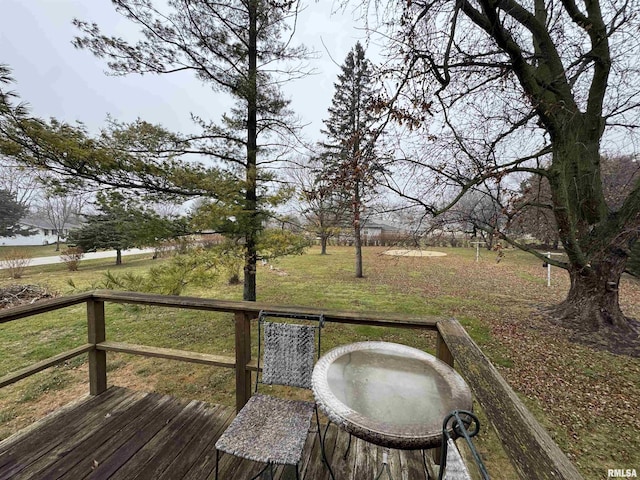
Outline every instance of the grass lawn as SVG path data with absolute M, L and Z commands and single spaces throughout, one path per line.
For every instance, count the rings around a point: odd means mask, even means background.
M 447 253 L 446 257 L 391 257 L 382 254 L 383 248 L 364 248 L 364 279 L 355 279 L 353 249 L 344 247 L 329 247 L 329 255 L 319 256 L 319 248 L 312 248 L 306 255 L 278 259 L 273 268 L 260 266 L 258 272 L 258 300 L 275 304 L 311 306 L 334 309 L 456 316 L 586 478 L 606 478 L 607 468 L 640 468 L 640 406 L 640 359 L 615 355 L 571 342 L 567 331 L 544 320 L 536 308 L 561 301 L 568 290 L 568 277 L 558 269 L 552 269 L 552 287 L 546 287 L 546 271 L 537 259 L 509 249 L 500 263 L 495 263 L 495 253 L 481 252 L 480 262 L 475 262 L 475 249 L 434 249 Z M 234 347 L 231 315 L 114 305 L 107 305 L 107 338 L 113 340 L 231 355 Z M 232 405 L 234 401 L 234 371 L 121 355 L 109 355 L 109 383 Z M 87 341 L 84 305 L 0 326 L 0 376 Z M 78 359 L 0 390 L 0 439 L 32 422 L 36 418 L 88 390 L 85 359 Z M 79 288 L 90 288 L 108 268 L 113 273 L 130 271 L 141 272 L 157 261 L 144 256 L 124 259 L 124 265 L 116 268 L 109 259 L 82 263 L 79 272 L 67 272 L 63 264 L 29 268 L 20 282 L 45 285 L 50 289 L 67 294 L 69 279 Z M 433 351 L 433 333 L 384 328 L 328 325 L 322 340 L 325 348 L 364 339 L 380 339 L 402 343 Z M 493 478 L 514 479 L 491 431 L 484 428 L 480 444 Z M 621 303 L 626 314 L 640 318 L 640 283 L 627 277 L 621 284 Z M 227 299 L 241 299 L 242 287 L 219 283 L 203 288 L 190 288 L 188 295 Z M 3 277 L 0 286 L 12 281 Z
M 0 261 L 7 252 L 17 251 L 24 252 L 28 258 L 33 258 L 53 256 L 59 256 L 61 251 L 66 250 L 66 244 L 61 242 L 59 251 L 56 251 L 56 243 L 47 245 L 27 246 L 0 246 Z

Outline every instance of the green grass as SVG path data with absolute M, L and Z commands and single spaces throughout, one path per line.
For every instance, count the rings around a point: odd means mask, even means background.
M 37 384 L 31 383 L 21 391 L 21 396 L 19 400 L 22 403 L 31 402 L 40 398 L 47 393 L 59 391 L 64 389 L 71 383 L 71 376 L 57 367 L 53 369 L 53 373 L 49 375 Z
M 56 251 L 56 245 L 54 244 L 35 246 L 0 246 L 0 260 L 8 252 L 16 250 L 25 253 L 28 257 L 33 258 L 53 256 L 59 256 L 61 251 L 66 250 L 66 244 L 62 243 L 61 242 L 59 251 Z
M 640 398 L 640 361 L 616 356 L 569 343 L 550 328 L 532 316 L 534 306 L 555 303 L 565 296 L 569 280 L 559 271 L 554 269 L 553 288 L 546 287 L 546 273 L 538 260 L 524 253 L 508 250 L 500 264 L 495 264 L 495 254 L 483 251 L 480 262 L 475 262 L 475 249 L 433 249 L 449 254 L 440 258 L 396 257 L 382 256 L 383 248 L 364 248 L 364 279 L 354 279 L 353 249 L 329 247 L 329 255 L 321 256 L 315 247 L 304 255 L 279 259 L 274 270 L 259 266 L 257 299 L 276 305 L 295 305 L 344 310 L 399 313 L 423 316 L 455 316 L 461 323 L 588 479 L 591 473 L 621 463 L 640 466 L 633 415 L 625 415 Z M 234 356 L 234 325 L 232 315 L 196 311 L 106 304 L 107 340 Z M 108 354 L 109 383 L 230 405 L 234 404 L 235 387 L 233 370 L 118 354 Z M 86 310 L 82 305 L 0 325 L 0 376 L 86 342 Z M 86 365 L 81 357 L 0 390 L 0 439 L 33 421 L 54 400 L 86 390 Z M 142 273 L 160 261 L 144 256 L 125 257 L 123 266 L 113 266 L 113 260 L 82 261 L 79 272 L 68 272 L 63 264 L 29 268 L 20 282 L 42 284 L 61 293 L 71 293 L 70 280 L 81 290 L 95 285 L 106 271 Z M 323 349 L 360 340 L 382 340 L 398 342 L 433 352 L 435 342 L 434 333 L 404 329 L 328 324 L 323 335 Z M 512 478 L 492 430 L 486 428 L 479 442 L 495 479 Z M 211 298 L 241 300 L 242 287 L 216 283 L 203 288 L 191 288 L 184 294 Z M 635 282 L 626 280 L 620 297 L 628 311 L 640 312 L 639 289 Z M 597 421 L 583 421 L 595 406 L 599 409 Z M 14 281 L 1 278 L 0 285 Z

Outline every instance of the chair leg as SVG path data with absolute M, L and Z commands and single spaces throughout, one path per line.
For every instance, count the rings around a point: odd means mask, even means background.
M 219 466 L 219 457 L 220 459 L 219 451 L 220 450 L 216 449 L 216 455 L 215 474 L 215 480 L 218 480 Z
M 322 457 L 322 459 L 326 466 L 329 472 L 331 480 L 336 480 L 334 475 L 330 464 L 326 455 L 325 446 L 325 440 L 329 425 L 328 422 L 326 427 L 324 436 L 322 435 L 320 423 L 318 410 L 316 405 L 315 411 L 317 426 L 317 431 L 319 439 Z M 297 465 L 296 467 L 296 474 L 298 475 Z
M 271 480 L 272 480 L 274 476 L 273 469 L 273 464 L 271 463 L 267 463 L 263 469 L 258 472 L 255 476 L 251 478 L 251 480 L 255 480 L 263 476 L 268 469 L 270 474 Z

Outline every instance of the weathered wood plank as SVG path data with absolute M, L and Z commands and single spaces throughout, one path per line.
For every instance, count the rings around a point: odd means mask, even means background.
M 232 408 L 224 407 L 217 405 L 212 405 L 206 413 L 199 429 L 194 434 L 190 441 L 185 445 L 181 452 L 165 469 L 157 478 L 157 480 L 164 480 L 183 479 L 191 467 L 202 457 L 213 451 L 213 446 L 209 446 L 213 438 L 217 439 L 220 434 L 219 432 L 226 419 L 232 415 Z
M 354 448 L 354 453 L 356 458 L 353 476 L 355 478 L 375 478 L 376 474 L 377 474 L 379 465 L 375 465 L 376 453 L 375 446 L 365 441 L 358 438 L 353 440 L 352 448 Z
M 98 301 L 92 299 L 87 301 L 88 343 L 95 345 L 105 341 L 106 337 L 105 316 L 105 311 L 104 302 Z M 94 349 L 89 352 L 89 373 L 90 395 L 97 395 L 103 392 L 107 389 L 107 375 L 106 352 Z
M 235 473 L 238 469 L 242 463 L 246 461 L 238 457 L 226 453 L 220 455 L 218 478 L 220 480 L 235 479 Z M 197 478 L 205 478 L 208 480 L 215 480 L 215 469 L 210 472 L 210 474 L 206 477 L 194 477 Z M 215 461 L 215 450 L 213 453 Z
M 301 478 L 315 478 L 308 474 L 309 471 L 314 460 L 319 458 L 319 446 L 317 434 L 308 434 L 305 444 L 303 448 L 303 453 L 298 469 L 299 468 Z M 296 479 L 294 468 L 290 467 L 286 469 L 283 469 L 282 474 L 283 480 L 291 478 L 292 480 Z M 304 451 L 308 452 L 305 456 Z
M 105 290 L 97 290 L 90 293 L 93 299 L 109 302 L 139 304 L 147 305 L 212 311 L 232 313 L 245 312 L 256 318 L 261 310 L 289 313 L 294 313 L 314 315 L 324 314 L 326 322 L 347 323 L 351 324 L 411 328 L 419 328 L 436 330 L 436 324 L 443 318 L 432 316 L 426 316 L 422 317 L 398 314 L 373 312 L 347 312 L 321 309 L 304 306 L 278 306 L 261 302 L 231 301 L 182 296 L 174 296 Z
M 425 478 L 426 475 L 423 464 L 421 451 L 399 451 L 399 457 L 401 464 L 402 480 L 411 480 L 417 478 Z
M 0 378 L 0 388 L 7 386 L 48 368 L 64 362 L 65 361 L 93 350 L 94 346 L 91 344 L 86 344 L 65 352 L 61 353 L 15 372 Z
M 108 418 L 116 417 L 141 400 L 145 394 L 114 388 L 97 397 L 93 397 L 96 401 L 82 403 L 78 408 L 67 411 L 59 415 L 54 413 L 49 420 L 45 419 L 39 427 L 31 431 L 26 435 L 7 445 L 5 450 L 0 455 L 0 480 L 15 478 L 20 473 L 19 477 L 29 478 L 33 472 L 39 471 L 46 466 L 64 456 L 65 449 L 85 439 Z
M 334 465 L 339 457 L 340 459 L 344 452 L 339 450 L 338 439 L 338 434 L 339 430 L 335 425 L 331 426 L 331 424 L 328 429 L 325 429 L 323 424 L 323 432 L 325 447 L 326 460 L 331 467 L 331 472 L 335 475 L 335 468 Z M 322 467 L 325 472 L 323 478 L 325 480 L 331 480 L 328 468 L 323 463 Z
M 145 399 L 153 394 L 144 394 L 140 396 L 135 395 L 128 401 L 122 405 L 124 408 L 112 411 L 101 418 L 95 418 L 90 424 L 86 425 L 76 434 L 70 437 L 65 434 L 64 428 L 59 431 L 57 435 L 63 439 L 56 447 L 21 472 L 24 478 L 43 479 L 58 479 L 81 464 L 83 474 L 70 478 L 81 478 L 93 470 L 95 457 L 94 453 L 99 446 L 106 442 L 114 433 L 144 417 L 144 413 L 148 405 Z
M 78 294 L 40 301 L 30 305 L 26 305 L 0 310 L 0 324 L 31 316 L 49 312 L 87 302 L 91 300 L 104 302 L 137 304 L 175 308 L 193 309 L 211 311 L 232 313 L 243 311 L 251 314 L 256 317 L 261 310 L 316 315 L 323 313 L 327 322 L 347 323 L 351 324 L 436 330 L 436 323 L 444 319 L 434 316 L 415 316 L 399 314 L 372 312 L 347 312 L 314 308 L 303 306 L 277 306 L 260 302 L 231 301 L 178 296 L 172 296 L 134 292 L 123 292 L 108 290 L 97 290 Z
M 451 319 L 438 322 L 438 329 L 459 366 L 460 373 L 464 377 L 497 433 L 515 469 L 522 479 L 541 480 L 572 480 L 583 479 L 580 474 L 544 429 L 527 409 L 512 389 L 456 320 Z
M 437 332 L 436 339 L 436 357 L 453 368 L 454 366 L 454 357 L 446 343 L 443 338 L 440 332 Z M 441 448 L 436 448 L 431 450 L 431 455 L 432 459 L 435 464 L 439 464 L 441 460 Z
M 189 411 L 189 416 L 185 417 L 183 423 L 176 421 L 169 424 L 150 442 L 139 453 L 150 452 L 149 460 L 143 469 L 135 477 L 136 480 L 156 480 L 178 456 L 183 454 L 187 445 L 193 438 L 196 433 L 200 431 L 200 428 L 210 414 L 211 410 L 210 406 L 203 402 L 196 402 L 195 406 Z
M 347 452 L 348 445 L 350 436 L 345 431 L 338 429 L 337 438 L 332 461 L 333 472 L 336 478 L 353 479 L 356 461 L 356 456 L 354 453 L 356 450 L 356 438 L 352 436 L 351 445 L 348 451 L 346 458 L 344 456 Z M 335 425 L 331 428 L 338 428 Z
M 0 442 L 0 470 L 11 461 L 19 457 L 22 462 L 27 460 L 25 454 L 36 456 L 34 439 L 47 445 L 51 444 L 60 429 L 60 425 L 70 425 L 75 418 L 84 418 L 88 415 L 93 414 L 105 405 L 111 405 L 111 402 L 117 402 L 120 398 L 115 398 L 117 389 L 112 388 L 99 397 L 95 397 L 88 395 L 62 407 Z M 30 442 L 28 446 L 23 446 L 23 442 Z M 37 435 L 31 434 L 37 431 Z M 49 434 L 54 431 L 54 435 Z
M 182 449 L 186 441 L 190 440 L 193 434 L 192 427 L 195 422 L 201 422 L 204 411 L 209 407 L 202 402 L 194 401 L 188 402 L 176 400 L 173 405 L 156 414 L 157 418 L 149 422 L 122 443 L 115 451 L 111 452 L 104 450 L 105 460 L 92 473 L 92 479 L 113 479 L 120 478 L 130 480 L 134 479 L 151 478 L 155 479 Z
M 13 442 L 1 442 L 6 447 L 21 443 L 20 453 L 29 461 L 33 460 L 32 449 L 46 448 L 45 452 L 36 454 L 37 459 L 25 467 L 11 472 L 0 465 L 0 477 L 13 479 L 82 478 L 122 480 L 127 479 L 189 480 L 213 478 L 215 463 L 215 442 L 230 422 L 233 415 L 233 408 L 212 406 L 196 401 L 190 402 L 156 394 L 148 394 L 112 387 L 102 394 L 79 404 L 32 430 L 25 436 L 15 436 Z M 327 453 L 332 462 L 337 480 L 360 480 L 359 473 L 374 473 L 373 466 L 378 467 L 381 456 L 381 448 L 354 440 L 346 462 L 342 459 L 349 435 L 332 424 L 327 433 Z M 302 480 L 325 480 L 329 478 L 328 471 L 322 461 L 317 434 L 312 427 L 306 442 L 301 465 Z M 233 479 L 242 480 L 249 478 L 262 468 L 262 464 L 246 461 L 230 455 L 223 455 L 219 480 Z M 404 472 L 420 475 L 420 452 L 405 452 L 391 451 L 390 464 L 393 472 L 399 472 L 401 459 L 407 464 Z M 277 466 L 275 480 L 287 480 L 295 478 L 294 469 Z M 402 475 L 405 480 L 423 477 Z
M 235 416 L 235 409 L 226 407 L 218 412 L 215 416 L 220 423 L 215 428 L 210 431 L 209 441 L 195 462 L 191 466 L 183 477 L 183 480 L 200 480 L 204 478 L 213 478 L 213 473 L 215 468 L 216 454 L 215 443 L 222 433 L 229 425 Z M 167 476 L 164 480 L 173 480 L 174 477 Z
M 236 312 L 235 317 L 235 352 L 236 356 L 235 363 L 236 367 L 235 371 L 236 379 L 236 411 L 239 412 L 244 406 L 250 398 L 252 394 L 251 381 L 251 372 L 247 369 L 247 365 L 251 360 L 251 314 L 246 312 Z
M 115 453 L 120 451 L 120 447 L 133 437 L 142 445 L 150 439 L 163 427 L 166 421 L 179 413 L 182 405 L 177 399 L 156 394 L 149 394 L 113 421 L 95 431 L 81 443 L 75 445 L 65 452 L 65 457 L 42 470 L 41 478 L 72 480 L 83 478 L 96 471 L 111 458 L 120 459 Z
M 219 480 L 228 478 L 249 479 L 255 476 L 268 465 L 266 464 L 247 460 L 237 459 L 235 468 L 231 467 L 234 470 L 232 474 L 229 466 L 224 474 L 220 473 L 219 476 Z M 275 472 L 278 468 L 278 466 L 274 465 L 272 467 Z M 274 480 L 277 478 L 274 472 Z M 209 478 L 215 478 L 215 475 Z
M 216 355 L 194 352 L 189 352 L 181 350 L 148 346 L 118 342 L 105 341 L 96 345 L 96 349 L 100 350 L 146 356 L 187 362 L 229 368 L 235 368 L 235 360 L 233 357 Z
M 401 465 L 400 450 L 391 450 L 389 453 L 389 465 L 392 479 L 401 479 Z M 376 461 L 379 466 L 382 462 L 382 449 L 378 447 L 377 452 L 377 457 Z
M 312 478 L 322 480 L 329 478 L 329 472 L 323 461 L 321 443 L 318 439 L 318 435 L 316 429 L 317 426 L 315 420 L 312 423 L 313 431 L 308 435 L 314 435 L 316 439 L 313 445 L 313 449 L 310 455 L 309 465 L 305 473 L 306 478 Z M 324 436 L 324 426 L 321 424 L 324 440 L 324 446 L 328 461 L 330 462 L 333 457 L 333 451 L 335 444 L 337 432 L 337 428 L 329 428 Z

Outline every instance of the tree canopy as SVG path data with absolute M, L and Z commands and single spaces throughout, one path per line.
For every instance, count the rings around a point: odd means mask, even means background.
M 324 121 L 326 138 L 322 145 L 323 151 L 321 157 L 325 164 L 323 171 L 330 183 L 332 189 L 340 189 L 351 201 L 350 215 L 354 233 L 356 256 L 355 275 L 359 278 L 363 276 L 361 227 L 363 211 L 367 200 L 374 188 L 376 179 L 382 171 L 376 149 L 376 142 L 379 137 L 374 109 L 376 96 L 372 65 L 365 55 L 364 47 L 358 41 L 351 51 L 347 54 L 336 83 L 331 105 L 328 111 L 328 118 Z
M 640 48 L 635 32 L 639 25 L 637 2 L 615 2 L 589 1 L 582 5 L 569 1 L 443 1 L 420 1 L 392 3 L 400 13 L 390 22 L 391 54 L 397 63 L 387 66 L 399 88 L 387 96 L 390 116 L 414 135 L 414 144 L 403 138 L 397 170 L 405 172 L 403 183 L 396 177 L 388 182 L 389 187 L 435 215 L 451 208 L 470 191 L 476 190 L 488 195 L 500 191 L 506 215 L 514 215 L 514 209 L 533 207 L 528 202 L 514 203 L 520 183 L 528 174 L 543 177 L 550 183 L 551 208 L 568 261 L 550 260 L 554 265 L 568 270 L 572 285 L 566 301 L 553 310 L 554 315 L 577 330 L 617 332 L 627 339 L 636 335 L 636 328 L 619 310 L 618 283 L 631 247 L 637 241 L 640 224 L 640 183 L 636 182 L 623 201 L 616 206 L 607 205 L 603 189 L 601 157 L 603 146 L 623 148 L 634 154 L 632 139 L 638 124 L 640 83 L 637 60 Z M 496 232 L 504 240 L 524 249 L 528 249 L 507 231 Z
M 120 264 L 122 260 L 122 251 L 134 247 L 146 247 L 155 245 L 164 240 L 172 239 L 185 232 L 185 222 L 178 219 L 162 218 L 154 212 L 144 208 L 135 200 L 113 191 L 106 193 L 98 193 L 96 204 L 98 213 L 91 215 L 87 215 L 84 224 L 76 230 L 72 231 L 68 239 L 68 243 L 75 244 L 85 252 L 97 249 L 116 249 L 116 264 Z
M 333 180 L 326 175 L 325 166 L 321 158 L 317 156 L 311 156 L 303 164 L 290 169 L 290 180 L 298 189 L 298 211 L 304 220 L 308 231 L 320 239 L 322 256 L 327 253 L 327 245 L 330 238 L 338 234 L 343 227 L 349 223 L 350 199 L 348 194 L 342 189 L 334 187 Z
M 137 74 L 167 74 L 190 71 L 216 92 L 227 94 L 235 101 L 235 106 L 218 122 L 205 118 L 193 117 L 200 133 L 189 135 L 176 134 L 142 120 L 127 124 L 113 121 L 98 137 L 91 136 L 82 125 L 70 125 L 30 118 L 24 107 L 11 105 L 10 96 L 3 91 L 3 112 L 0 130 L 4 137 L 4 151 L 22 161 L 59 172 L 66 176 L 121 188 L 131 188 L 153 194 L 167 196 L 204 196 L 210 200 L 207 204 L 218 212 L 226 206 L 222 218 L 237 220 L 226 225 L 234 228 L 229 234 L 241 234 L 245 246 L 244 295 L 245 300 L 255 300 L 256 245 L 265 212 L 281 198 L 268 167 L 282 157 L 285 146 L 296 133 L 296 122 L 279 88 L 282 83 L 304 74 L 304 68 L 298 63 L 305 54 L 304 48 L 293 46 L 287 34 L 292 25 L 286 20 L 297 14 L 297 1 L 281 3 L 268 0 L 172 1 L 162 8 L 149 1 L 117 0 L 113 2 L 116 10 L 139 30 L 139 36 L 130 40 L 103 34 L 97 24 L 77 19 L 73 22 L 83 33 L 73 41 L 76 47 L 90 50 L 98 57 L 106 59 L 111 72 L 118 75 Z M 207 165 L 192 163 L 193 156 L 200 156 Z
M 18 235 L 27 235 L 31 233 L 29 229 L 21 225 L 20 221 L 23 219 L 27 212 L 27 208 L 16 201 L 15 196 L 4 190 L 0 190 L 0 237 L 6 237 Z

